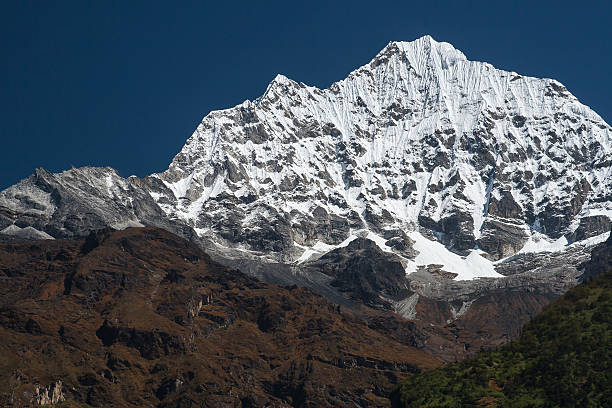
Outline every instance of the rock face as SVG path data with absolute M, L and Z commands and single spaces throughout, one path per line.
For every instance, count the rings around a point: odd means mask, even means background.
M 574 242 L 584 240 L 604 233 L 610 231 L 611 225 L 610 218 L 604 215 L 597 215 L 581 218 L 579 221 L 578 226 L 572 233 L 568 234 L 567 238 L 569 242 Z
M 189 227 L 168 219 L 148 192 L 143 186 L 143 182 L 135 177 L 124 179 L 112 168 L 83 167 L 73 169 L 57 174 L 52 174 L 42 169 L 37 169 L 33 175 L 0 193 L 0 230 L 5 234 L 29 239 L 64 238 L 84 237 L 89 231 L 110 227 L 119 229 L 132 226 L 155 225 L 189 239 L 196 235 Z
M 42 387 L 36 386 L 35 389 L 34 402 L 39 405 L 52 405 L 57 404 L 65 400 L 62 390 L 62 382 L 63 381 L 59 380 L 52 384 L 47 387 Z
M 605 272 L 609 271 L 612 267 L 612 234 L 606 242 L 599 245 L 592 251 L 592 255 L 589 261 L 585 262 L 582 266 L 584 273 L 579 277 L 583 281 L 588 281 Z
M 87 239 L 10 242 L 0 245 L 0 406 L 20 406 L 62 402 L 71 405 L 138 407 L 147 406 L 170 407 L 194 406 L 211 407 L 257 406 L 387 406 L 385 397 L 399 379 L 418 371 L 439 366 L 440 361 L 409 345 L 417 336 L 415 326 L 403 325 L 392 315 L 373 315 L 379 326 L 371 328 L 362 321 L 308 290 L 295 287 L 284 288 L 263 283 L 214 262 L 195 245 L 163 230 L 150 227 L 115 231 L 108 229 L 93 233 Z M 383 333 L 383 328 L 398 337 Z
M 308 267 L 321 272 L 331 277 L 330 285 L 344 293 L 351 299 L 356 300 L 370 307 L 393 310 L 392 301 L 399 301 L 411 294 L 406 285 L 406 274 L 399 257 L 392 254 L 385 254 L 373 241 L 363 238 L 359 238 L 350 242 L 346 247 L 337 249 L 308 264 Z

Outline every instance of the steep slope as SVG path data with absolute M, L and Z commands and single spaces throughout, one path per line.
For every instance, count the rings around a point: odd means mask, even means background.
M 610 256 L 612 252 L 612 237 L 593 251 L 594 262 L 585 264 L 585 274 L 590 277 L 588 282 L 573 289 L 549 306 L 525 327 L 519 339 L 498 350 L 481 353 L 477 357 L 408 379 L 392 395 L 393 405 L 399 407 L 457 407 L 462 406 L 507 407 L 607 407 L 612 404 L 612 264 Z
M 69 170 L 56 174 L 49 173 L 43 169 L 37 169 L 33 175 L 0 193 L 0 234 L 32 239 L 71 238 L 86 236 L 92 230 L 108 227 L 118 229 L 134 226 L 152 225 L 160 227 L 191 240 L 197 240 L 197 236 L 191 228 L 168 219 L 146 190 L 142 189 L 142 181 L 134 177 L 124 179 L 112 168 L 82 167 Z
M 305 289 L 264 284 L 214 262 L 196 246 L 163 230 L 149 227 L 118 231 L 104 230 L 80 240 L 31 241 L 0 244 L 0 385 L 0 406 L 27 406 L 65 401 L 70 406 L 172 407 L 187 406 L 384 406 L 389 404 L 384 397 L 399 379 L 416 372 L 438 366 L 439 361 L 374 330 L 329 302 Z

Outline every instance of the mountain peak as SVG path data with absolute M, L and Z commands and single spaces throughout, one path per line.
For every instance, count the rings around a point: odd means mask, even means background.
M 284 75 L 279 73 L 280 74 L 277 74 L 271 82 L 271 84 L 276 83 L 282 83 L 291 82 L 291 79 L 290 79 Z
M 418 72 L 427 65 L 431 66 L 432 64 L 444 69 L 449 67 L 460 61 L 467 61 L 466 56 L 459 50 L 449 43 L 443 42 L 439 42 L 429 35 L 425 35 L 413 41 L 390 41 L 385 48 L 382 49 L 370 63 L 371 68 L 392 61 L 399 57 L 399 60 L 415 68 Z
M 271 92 L 276 88 L 280 87 L 281 89 L 285 89 L 296 82 L 294 81 L 284 75 L 279 73 L 273 79 L 268 85 L 265 92 L 261 97 L 257 98 L 256 102 L 265 99 L 267 95 Z
M 472 261 L 478 263 L 479 276 L 490 276 L 493 269 L 492 259 L 501 259 L 538 245 L 540 232 L 553 241 L 573 232 L 590 213 L 608 214 L 604 171 L 610 146 L 608 125 L 560 86 L 547 81 L 501 70 L 483 62 L 471 61 L 452 45 L 425 35 L 411 42 L 391 41 L 369 64 L 363 65 L 326 89 L 309 87 L 277 74 L 251 112 L 232 108 L 206 117 L 167 171 L 159 176 L 162 182 L 154 194 L 172 216 L 184 220 L 199 233 L 217 233 L 216 239 L 223 245 L 265 252 L 270 247 L 270 259 L 306 260 L 318 248 L 332 248 L 357 235 L 370 233 L 408 249 L 411 239 L 424 255 L 410 264 L 409 272 L 421 265 L 443 263 L 425 256 L 433 244 L 417 233 L 423 227 L 437 237 L 436 250 L 450 252 L 447 271 L 455 273 L 473 269 Z M 589 237 L 605 231 L 603 217 L 583 221 Z M 247 235 L 236 240 L 228 231 L 238 224 Z M 414 236 L 406 237 L 394 231 L 415 231 Z M 506 219 L 512 219 L 512 233 L 507 233 Z M 592 162 L 594 171 L 586 171 L 585 160 Z M 551 191 L 572 191 L 568 194 L 549 195 Z M 409 258 L 413 252 L 392 250 Z M 333 237 L 325 231 L 335 224 Z M 491 260 L 479 256 L 482 250 Z

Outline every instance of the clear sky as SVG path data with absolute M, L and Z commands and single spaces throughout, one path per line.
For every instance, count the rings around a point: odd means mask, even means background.
M 96 1 L 18 1 L 2 1 L 0 23 L 2 62 L 0 66 L 0 189 L 30 175 L 37 166 L 55 172 L 82 165 L 113 166 L 124 177 L 163 171 L 205 114 L 260 96 L 277 72 L 310 85 L 325 87 L 343 78 L 353 69 L 367 62 L 390 41 L 411 41 L 427 33 L 462 50 L 469 59 L 487 61 L 497 67 L 526 75 L 556 78 L 581 100 L 600 114 L 608 123 L 612 122 L 612 7 L 605 1 L 421 1 L 219 1 L 214 2 Z

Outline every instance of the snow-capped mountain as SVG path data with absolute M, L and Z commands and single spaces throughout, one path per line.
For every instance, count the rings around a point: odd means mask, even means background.
M 497 69 L 487 63 L 470 61 L 459 51 L 428 36 L 412 42 L 391 42 L 374 59 L 323 91 L 278 75 L 259 99 L 207 114 L 166 171 L 143 178 L 121 178 L 113 168 L 76 168 L 55 174 L 41 170 L 0 193 L 0 240 L 70 238 L 86 235 L 94 228 L 156 225 L 199 244 L 217 261 L 269 283 L 304 286 L 342 306 L 358 310 L 364 306 L 398 312 L 428 333 L 421 344 L 443 358 L 456 359 L 482 347 L 494 347 L 517 335 L 522 325 L 550 301 L 577 284 L 593 245 L 608 238 L 612 213 L 612 128 L 555 80 L 528 77 Z
M 582 104 L 556 80 L 532 78 L 494 68 L 488 63 L 470 61 L 451 45 L 426 36 L 412 42 L 391 42 L 371 61 L 323 91 L 278 75 L 259 99 L 207 114 L 166 171 L 148 178 L 151 194 L 168 216 L 182 219 L 200 234 L 212 234 L 222 243 L 265 253 L 268 257 L 289 261 L 336 246 L 362 231 L 378 236 L 393 250 L 410 258 L 404 250 L 422 235 L 433 237 L 462 257 L 476 251 L 493 261 L 513 254 L 540 238 L 577 240 L 608 230 L 612 207 L 612 130 L 593 110 Z
M 361 237 L 371 238 L 383 249 L 400 256 L 408 273 L 433 263 L 463 279 L 481 276 L 499 277 L 493 262 L 521 252 L 563 247 L 575 241 L 585 240 L 609 231 L 612 214 L 612 128 L 557 81 L 523 76 L 496 68 L 487 63 L 472 61 L 451 45 L 426 36 L 411 42 L 391 42 L 372 60 L 324 90 L 277 75 L 260 98 L 207 114 L 166 171 L 141 179 L 120 177 L 111 169 L 75 169 L 56 175 L 42 171 L 0 193 L 0 228 L 4 234 L 31 235 L 37 231 L 55 237 L 76 235 L 98 225 L 173 225 L 185 235 L 196 233 L 221 248 L 228 247 L 283 263 L 303 263 Z

